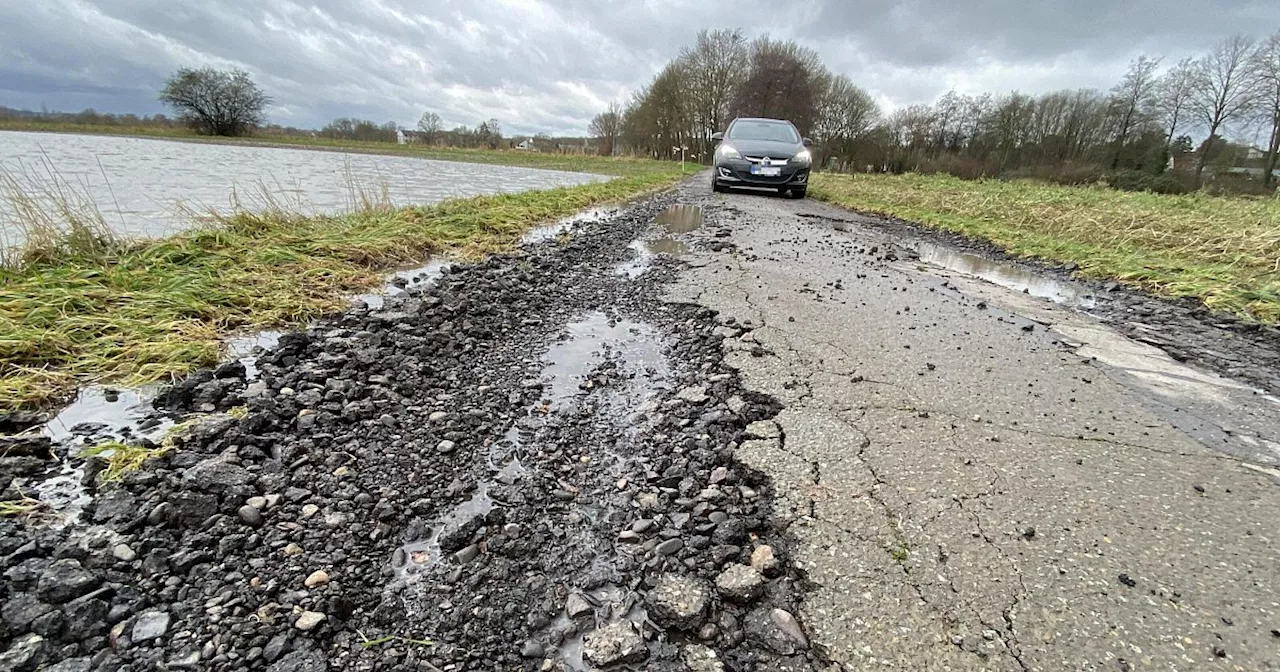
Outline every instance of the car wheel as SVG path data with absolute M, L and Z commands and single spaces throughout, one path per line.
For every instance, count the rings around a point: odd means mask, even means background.
M 727 188 L 721 185 L 713 175 L 711 182 L 712 182 L 712 188 L 713 192 L 718 193 L 722 193 L 728 190 Z
M 791 194 L 794 199 L 802 199 L 806 197 L 807 191 L 807 186 L 806 188 L 792 189 Z

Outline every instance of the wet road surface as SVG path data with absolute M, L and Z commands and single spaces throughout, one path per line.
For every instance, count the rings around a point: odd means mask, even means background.
M 729 226 L 734 253 L 716 253 L 695 245 L 684 251 L 690 265 L 669 298 L 700 303 L 755 327 L 744 340 L 725 341 L 748 387 L 781 400 L 781 437 L 743 442 L 738 457 L 775 478 L 780 510 L 799 543 L 796 561 L 816 584 L 802 611 L 815 643 L 846 669 L 963 670 L 1280 670 L 1280 403 L 1246 385 L 1179 364 L 1156 348 L 1126 338 L 1087 314 L 1093 297 L 1078 287 L 1049 285 L 1025 271 L 993 269 L 917 241 L 886 237 L 857 216 L 819 203 L 743 193 L 712 196 L 701 179 L 684 186 L 680 202 L 702 206 L 708 225 Z

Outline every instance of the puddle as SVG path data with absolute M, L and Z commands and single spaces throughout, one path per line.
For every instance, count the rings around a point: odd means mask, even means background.
M 608 353 L 616 362 L 616 370 L 632 381 L 651 382 L 667 377 L 669 369 L 666 359 L 661 350 L 661 335 L 652 325 L 624 320 L 611 321 L 603 312 L 592 312 L 580 321 L 567 325 L 567 338 L 552 345 L 545 356 L 547 364 L 542 373 L 551 379 L 545 396 L 550 398 L 554 405 L 561 404 L 577 395 L 593 370 L 604 362 Z
M 631 259 L 621 262 L 614 267 L 614 273 L 629 279 L 636 279 L 648 271 L 652 264 L 653 251 L 651 251 L 644 241 L 637 240 L 630 243 L 627 248 L 632 251 L 633 255 Z
M 489 494 L 490 483 L 480 483 L 470 498 L 454 507 L 431 527 L 430 535 L 426 538 L 409 542 L 401 546 L 393 555 L 392 568 L 399 580 L 407 580 L 427 568 L 438 564 L 445 558 L 438 539 L 444 530 L 464 527 L 476 519 L 486 517 L 492 510 L 494 501 Z
M 160 389 L 159 385 L 133 389 L 129 388 L 87 387 L 80 390 L 75 400 L 44 425 L 43 432 L 58 444 L 74 438 L 73 430 L 80 425 L 94 425 L 98 428 L 93 435 L 107 438 L 122 439 L 157 438 L 173 425 L 172 420 L 159 416 L 152 406 L 152 402 Z
M 520 242 L 525 245 L 539 243 L 555 239 L 559 235 L 577 225 L 600 222 L 617 216 L 623 211 L 618 208 L 592 208 L 563 219 L 552 224 L 533 228 L 523 235 Z
M 993 260 L 977 255 L 957 251 L 953 249 L 930 243 L 920 243 L 915 246 L 921 261 L 977 277 L 992 283 L 1037 297 L 1047 299 L 1057 303 L 1076 306 L 1087 309 L 1096 306 L 1096 298 L 1092 292 L 1080 286 L 1035 272 L 1012 264 Z
M 591 672 L 597 669 L 584 658 L 585 637 L 592 631 L 611 624 L 624 621 L 629 622 L 641 632 L 656 633 L 660 630 L 652 623 L 638 594 L 615 585 L 607 585 L 599 588 L 580 593 L 584 600 L 593 607 L 592 611 L 580 615 L 576 620 L 571 618 L 563 611 L 537 638 L 548 642 L 547 657 L 559 660 L 566 668 L 575 672 Z M 622 665 L 608 669 L 646 669 L 641 666 Z
M 670 234 L 678 234 L 691 232 L 703 227 L 703 210 L 700 206 L 677 204 L 669 207 L 657 215 L 654 224 Z
M 248 383 L 257 379 L 259 373 L 256 365 L 256 361 L 263 351 L 274 349 L 278 344 L 282 331 L 267 330 L 248 336 L 235 337 L 227 340 L 227 346 L 230 357 L 236 359 L 245 366 L 246 372 L 245 378 Z
M 403 268 L 394 272 L 388 279 L 382 288 L 377 291 L 354 296 L 352 300 L 364 302 L 370 309 L 378 310 L 384 307 L 386 296 L 405 296 L 409 290 L 421 289 L 430 285 L 443 275 L 444 271 L 449 265 L 447 261 L 433 261 L 423 265 Z

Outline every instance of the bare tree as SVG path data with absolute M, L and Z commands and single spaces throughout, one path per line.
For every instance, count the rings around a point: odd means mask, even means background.
M 818 119 L 818 106 L 829 80 L 829 75 L 816 52 L 790 41 L 777 41 L 763 35 L 751 44 L 748 73 L 735 97 L 733 107 L 739 116 L 756 116 L 789 119 L 804 133 L 812 132 Z
M 617 150 L 617 143 L 622 127 L 622 111 L 618 103 L 614 102 L 609 105 L 607 110 L 595 116 L 588 127 L 591 135 L 599 140 L 599 150 L 602 155 L 611 156 L 615 155 Z
M 699 32 L 694 48 L 682 50 L 681 59 L 685 64 L 689 80 L 689 104 L 694 123 L 698 126 L 697 132 L 700 149 L 708 152 L 711 147 L 711 135 L 725 129 L 730 111 L 730 104 L 747 71 L 748 52 L 746 39 L 739 30 L 722 29 L 713 31 L 703 30 Z
M 1161 116 L 1162 126 L 1165 130 L 1166 144 L 1171 144 L 1185 113 L 1197 74 L 1195 60 L 1189 57 L 1176 64 L 1158 80 L 1156 95 L 1156 107 Z
M 419 131 L 423 133 L 428 144 L 434 143 L 442 129 L 442 121 L 439 115 L 433 112 L 428 111 L 423 114 L 418 122 L 417 127 Z
M 846 162 L 852 161 L 856 144 L 874 128 L 881 115 L 879 107 L 869 94 L 844 75 L 837 75 L 832 78 L 821 102 L 817 125 L 814 132 L 827 156 L 840 159 Z
M 159 100 L 174 108 L 180 120 L 200 134 L 230 136 L 242 135 L 265 122 L 265 109 L 272 101 L 252 80 L 247 72 L 240 69 L 224 71 L 208 67 L 199 69 L 181 68 L 167 80 L 159 95 Z
M 1196 75 L 1193 80 L 1188 105 L 1189 111 L 1196 115 L 1207 129 L 1208 143 L 1216 136 L 1223 125 L 1245 113 L 1253 102 L 1255 90 L 1253 79 L 1248 67 L 1249 58 L 1253 47 L 1253 40 L 1244 36 L 1236 35 L 1221 42 L 1208 54 L 1196 63 Z M 1199 184 L 1210 151 L 1203 151 L 1198 153 L 1195 177 Z
M 475 138 L 478 143 L 490 149 L 497 149 L 501 146 L 503 138 L 502 137 L 500 124 L 498 120 L 492 118 L 488 120 L 481 122 L 475 131 Z
M 1131 132 L 1143 125 L 1150 115 L 1156 99 L 1156 79 L 1155 75 L 1160 59 L 1155 59 L 1142 55 L 1133 61 L 1121 81 L 1110 92 L 1109 106 L 1115 123 L 1115 148 L 1111 164 L 1112 169 L 1118 167 L 1122 152 Z
M 1260 121 L 1266 126 L 1271 126 L 1264 167 L 1263 180 L 1265 185 L 1272 185 L 1275 181 L 1274 171 L 1280 158 L 1280 32 L 1277 32 L 1257 47 L 1252 57 L 1250 65 L 1257 83 L 1258 112 Z

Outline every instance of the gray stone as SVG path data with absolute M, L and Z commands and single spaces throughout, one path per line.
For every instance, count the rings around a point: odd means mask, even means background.
M 654 553 L 660 556 L 669 555 L 677 552 L 683 548 L 684 542 L 679 538 L 673 538 L 665 541 L 657 545 L 654 549 Z
M 34 634 L 29 634 L 15 640 L 11 645 L 0 657 L 0 670 L 7 672 L 30 672 L 35 670 L 47 660 L 50 652 L 50 645 L 42 636 Z
M 583 653 L 585 658 L 595 665 L 602 667 L 620 664 L 641 662 L 647 658 L 648 652 L 643 639 L 630 621 L 622 620 L 605 626 L 589 633 L 584 637 Z
M 66 659 L 53 665 L 42 668 L 42 672 L 89 672 L 93 667 L 93 659 L 88 657 L 79 657 Z
M 23 632 L 28 630 L 32 621 L 41 616 L 54 610 L 53 606 L 39 601 L 34 595 L 25 593 L 10 596 L 0 608 L 0 618 L 15 631 Z
M 545 652 L 543 645 L 535 639 L 529 639 L 524 642 L 521 649 L 521 656 L 528 659 L 534 659 L 541 658 Z
M 246 469 L 230 462 L 223 455 L 203 460 L 185 471 L 182 478 L 184 484 L 188 488 L 230 497 L 243 498 L 256 494 L 251 484 L 254 475 Z
M 746 628 L 748 635 L 760 642 L 768 649 L 780 655 L 789 656 L 808 648 L 809 643 L 799 624 L 790 612 L 777 608 L 772 609 L 760 608 L 749 613 L 746 618 Z
M 681 656 L 686 666 L 690 672 L 723 672 L 724 666 L 717 656 L 714 650 L 700 644 L 691 644 L 682 647 Z
M 692 404 L 698 404 L 705 403 L 709 398 L 705 388 L 700 386 L 690 386 L 681 389 L 677 393 L 677 398 Z
M 478 556 L 480 551 L 479 546 L 475 544 L 471 544 L 456 552 L 454 556 L 456 561 L 462 564 L 466 564 L 472 561 Z
M 753 568 L 762 574 L 768 576 L 775 572 L 778 566 L 778 561 L 775 556 L 771 547 L 767 545 L 761 545 L 754 550 L 750 557 L 750 563 Z
M 762 420 L 751 423 L 746 429 L 745 433 L 748 438 L 759 439 L 778 439 L 781 435 L 781 431 L 777 423 L 771 420 Z
M 136 557 L 136 553 L 131 547 L 123 543 L 115 545 L 112 550 L 113 557 L 123 562 L 132 562 Z
M 594 607 L 581 594 L 574 592 L 567 597 L 565 609 L 570 618 L 576 618 L 580 616 L 594 611 Z
M 246 524 L 252 527 L 260 527 L 263 523 L 263 519 L 262 512 L 258 509 L 246 503 L 238 509 L 237 514 L 240 519 Z
M 54 604 L 62 604 L 91 591 L 100 584 L 100 579 L 91 572 L 83 568 L 79 561 L 67 557 L 51 563 L 40 576 L 37 587 L 37 593 L 44 601 Z
M 134 644 L 160 638 L 167 633 L 172 618 L 168 612 L 152 610 L 142 613 L 135 622 L 131 632 L 131 639 Z
M 289 650 L 291 642 L 289 632 L 283 632 L 275 636 L 268 642 L 264 648 L 263 653 L 264 658 L 269 662 L 274 662 Z
M 304 632 L 312 630 L 327 618 L 324 613 L 309 611 L 303 611 L 298 617 L 294 624 L 294 627 Z
M 441 440 L 436 447 L 437 451 L 442 454 L 448 454 L 453 452 L 456 448 L 456 442 L 449 440 Z
M 651 618 L 660 625 L 687 631 L 695 631 L 701 624 L 710 604 L 712 592 L 709 586 L 702 580 L 694 577 L 666 574 L 658 579 L 656 586 L 645 596 Z
M 765 581 L 763 576 L 755 568 L 739 564 L 733 564 L 724 569 L 717 577 L 715 581 L 717 589 L 721 595 L 730 600 L 741 603 L 747 603 L 759 597 L 763 592 Z

